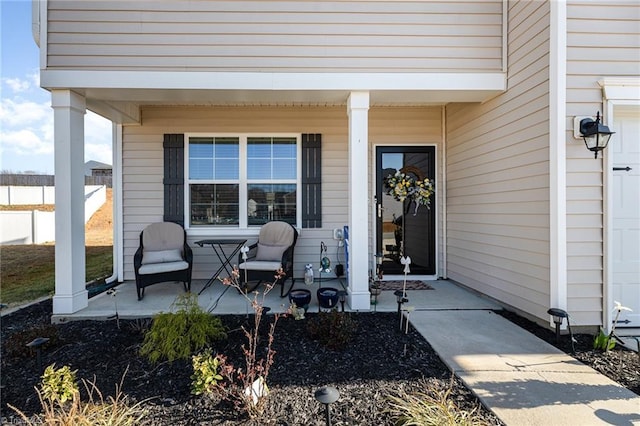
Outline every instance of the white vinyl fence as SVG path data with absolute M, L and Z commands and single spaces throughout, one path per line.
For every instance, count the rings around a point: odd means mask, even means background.
M 55 241 L 55 212 L 34 211 L 0 211 L 0 245 L 19 244 L 38 244 Z M 53 187 L 5 187 L 0 187 L 0 204 L 16 205 L 35 204 L 51 204 L 55 203 Z M 85 224 L 92 216 L 106 201 L 106 186 L 85 186 Z

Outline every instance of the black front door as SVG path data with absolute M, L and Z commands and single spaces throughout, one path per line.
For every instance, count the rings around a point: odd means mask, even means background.
M 411 260 L 410 275 L 436 275 L 436 219 L 435 192 L 431 195 L 429 207 L 407 200 L 399 201 L 397 196 L 388 194 L 390 187 L 385 184 L 385 179 L 399 171 L 403 173 L 411 180 L 415 181 L 427 178 L 431 179 L 435 190 L 435 146 L 416 146 L 410 147 L 394 146 L 376 147 L 376 236 L 376 253 L 382 256 L 384 275 L 396 275 L 403 274 L 404 266 L 400 262 L 401 256 L 409 256 Z

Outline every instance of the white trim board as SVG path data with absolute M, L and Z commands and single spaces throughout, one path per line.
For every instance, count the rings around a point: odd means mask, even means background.
M 502 91 L 506 90 L 506 73 L 269 73 L 247 72 L 200 72 L 180 71 L 176 72 L 162 71 L 102 71 L 80 70 L 51 70 L 43 69 L 40 79 L 41 86 L 49 89 L 58 88 L 127 88 L 154 89 L 257 90 L 394 90 L 477 90 Z

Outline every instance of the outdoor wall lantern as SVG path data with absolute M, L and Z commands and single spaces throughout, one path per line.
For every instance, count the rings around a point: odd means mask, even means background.
M 593 152 L 596 159 L 598 155 L 598 152 L 603 150 L 607 145 L 611 137 L 615 132 L 610 131 L 609 127 L 602 124 L 600 120 L 601 118 L 598 110 L 595 121 L 589 117 L 575 117 L 574 122 L 574 137 L 578 139 L 583 137 L 587 149 Z

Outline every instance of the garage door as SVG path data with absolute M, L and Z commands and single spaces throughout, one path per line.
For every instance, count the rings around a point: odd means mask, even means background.
M 616 110 L 612 130 L 617 132 L 612 138 L 609 148 L 613 154 L 613 245 L 612 249 L 613 269 L 612 297 L 614 301 L 618 301 L 634 311 L 622 313 L 620 318 L 622 322 L 621 326 L 640 328 L 640 107 L 636 107 L 632 110 Z

